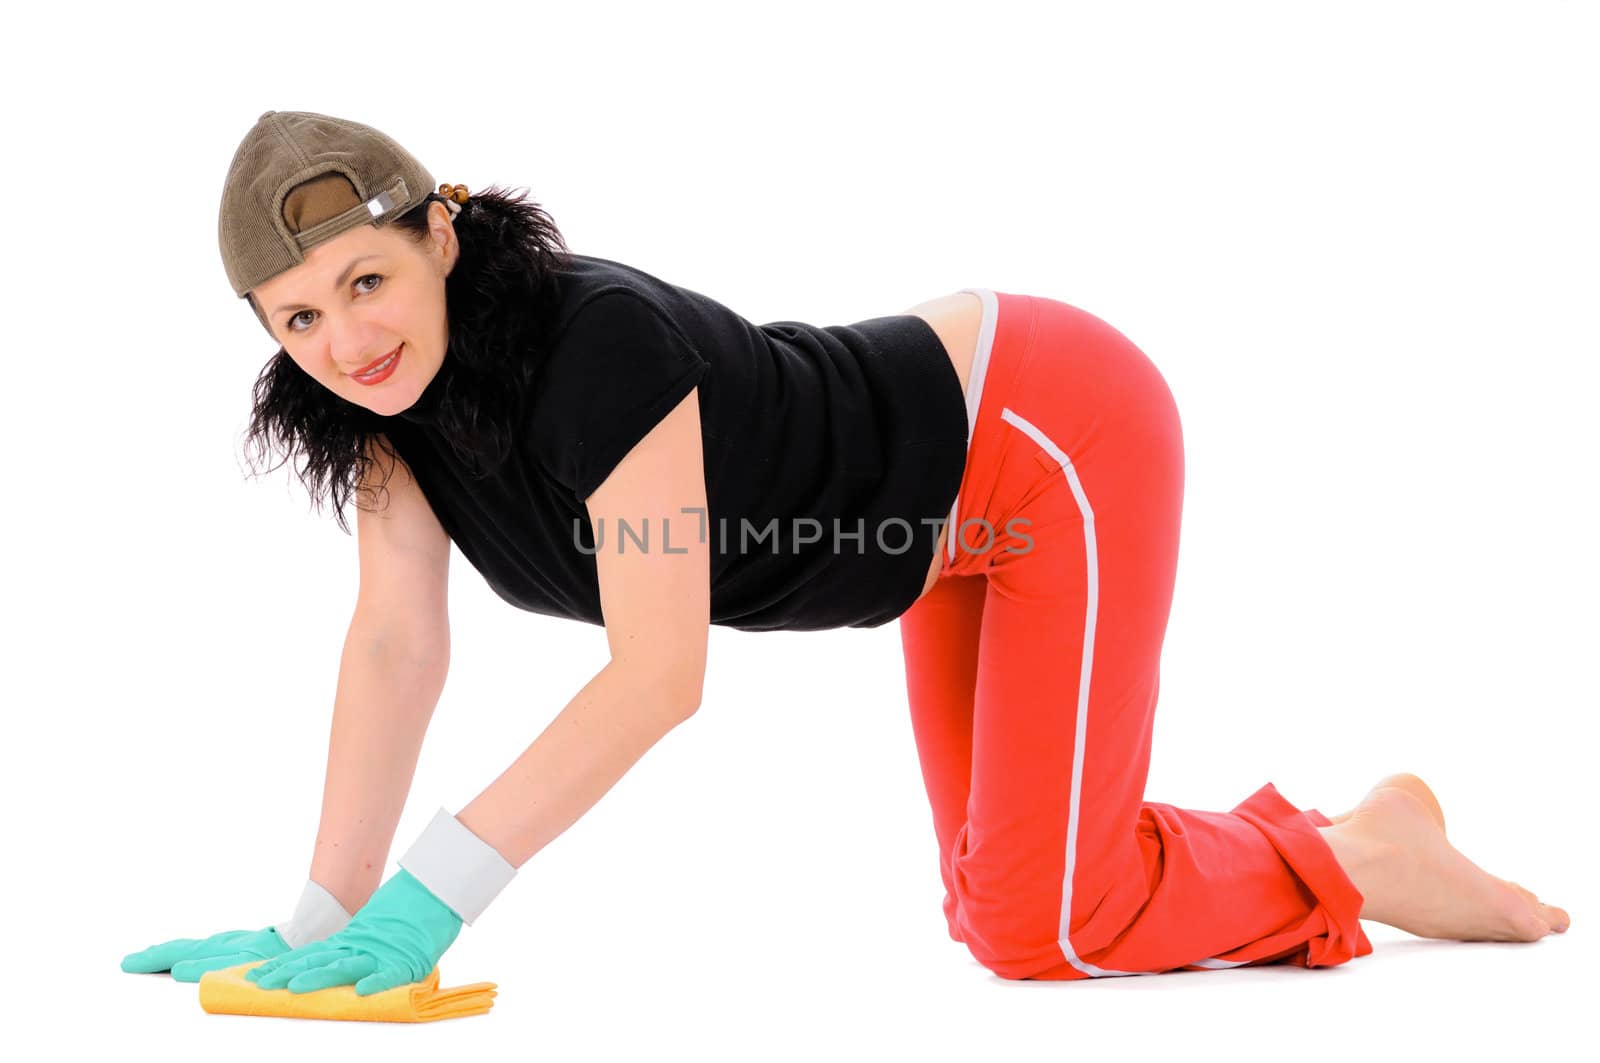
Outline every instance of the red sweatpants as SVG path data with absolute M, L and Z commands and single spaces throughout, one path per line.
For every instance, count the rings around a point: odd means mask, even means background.
M 1171 603 L 1179 545 L 1184 462 L 1179 412 L 1161 373 L 1131 341 L 1100 319 L 1063 301 L 970 288 L 984 300 L 986 310 L 968 396 L 969 448 L 941 578 L 900 620 L 914 736 L 933 815 L 950 935 L 1001 978 L 1057 980 L 1282 962 L 1330 966 L 1373 951 L 1357 917 L 1364 900 L 1316 830 L 1330 822 L 1316 809 L 1298 810 L 1268 782 L 1229 812 L 1197 811 L 1143 799 L 1159 685 L 1159 660 Z

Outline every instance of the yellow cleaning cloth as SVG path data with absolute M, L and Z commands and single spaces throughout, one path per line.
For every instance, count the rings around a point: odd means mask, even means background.
M 424 979 L 363 997 L 357 995 L 353 985 L 336 986 L 306 993 L 294 993 L 286 989 L 263 990 L 243 977 L 245 972 L 265 961 L 261 960 L 203 973 L 198 984 L 201 1008 L 210 1013 L 360 1021 L 426 1022 L 485 1013 L 494 1005 L 496 983 L 483 982 L 442 990 L 438 987 L 439 972 L 436 966 Z

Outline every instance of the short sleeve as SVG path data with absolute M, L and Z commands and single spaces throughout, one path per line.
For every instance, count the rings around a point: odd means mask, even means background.
M 529 430 L 539 461 L 555 480 L 573 492 L 577 501 L 584 502 L 622 460 L 701 380 L 711 367 L 671 320 L 641 295 L 615 287 L 588 299 L 558 334 L 536 379 Z

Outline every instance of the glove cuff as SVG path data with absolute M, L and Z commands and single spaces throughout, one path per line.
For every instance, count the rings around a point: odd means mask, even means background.
M 495 849 L 473 833 L 445 809 L 440 808 L 428 826 L 406 853 L 396 862 L 470 926 L 474 921 L 516 874 L 516 869 Z
M 342 929 L 351 920 L 351 915 L 329 891 L 309 878 L 294 913 L 288 921 L 276 925 L 277 932 L 292 949 L 324 938 Z

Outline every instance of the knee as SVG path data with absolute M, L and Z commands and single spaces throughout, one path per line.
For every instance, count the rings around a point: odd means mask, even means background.
M 1003 912 L 993 918 L 972 919 L 964 914 L 957 926 L 952 927 L 952 937 L 961 942 L 977 962 L 996 976 L 1009 980 L 1072 977 L 1058 973 L 1062 968 L 1070 969 L 1058 942 L 1049 936 L 1027 931 L 1014 917 L 1007 918 Z
M 952 914 L 952 926 L 975 959 L 993 974 L 1006 979 L 1060 980 L 1097 977 L 1104 973 L 1133 973 L 1102 970 L 1104 951 L 1123 938 L 1148 903 L 1150 894 L 1146 879 L 1127 875 L 1115 879 L 1112 885 L 1094 888 L 1091 877 L 1082 877 L 1077 911 L 1088 914 L 1077 921 L 1068 940 L 1059 935 L 1061 898 L 1048 890 L 1011 889 L 995 892 L 993 901 L 979 900 L 967 891 Z

